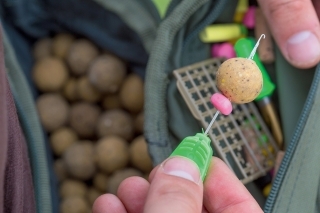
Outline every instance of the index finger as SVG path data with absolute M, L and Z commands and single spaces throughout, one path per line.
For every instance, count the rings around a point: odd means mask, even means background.
M 249 192 L 241 182 L 227 166 L 223 161 L 218 158 L 213 157 L 211 164 L 204 183 L 204 205 L 209 212 L 222 213 L 235 212 L 242 213 L 246 212 L 257 213 L 263 212 L 259 205 Z

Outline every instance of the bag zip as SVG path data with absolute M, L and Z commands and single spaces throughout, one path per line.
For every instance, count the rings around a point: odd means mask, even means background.
M 310 88 L 309 93 L 304 106 L 301 114 L 294 134 L 285 152 L 285 156 L 284 156 L 277 173 L 272 185 L 272 188 L 265 204 L 264 211 L 266 213 L 271 213 L 273 209 L 276 200 L 284 178 L 292 158 L 295 153 L 296 148 L 303 131 L 312 107 L 317 89 L 320 79 L 320 63 L 316 69 L 316 70 L 312 84 Z

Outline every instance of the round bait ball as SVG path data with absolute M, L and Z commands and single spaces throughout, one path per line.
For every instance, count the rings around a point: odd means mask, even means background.
M 261 72 L 255 62 L 252 60 L 244 58 L 231 58 L 222 63 L 218 70 L 216 74 L 216 83 L 219 90 L 231 101 L 235 103 L 241 104 L 250 102 L 254 100 L 258 96 L 262 89 L 263 81 Z
M 78 80 L 76 84 L 77 94 L 78 94 L 80 99 L 84 101 L 93 103 L 99 101 L 101 97 L 101 93 L 91 84 L 86 76 L 83 76 Z
M 60 206 L 60 212 L 63 213 L 88 213 L 90 209 L 89 205 L 84 197 L 69 197 L 62 200 Z
M 52 43 L 52 51 L 55 56 L 62 59 L 65 59 L 68 53 L 68 51 L 70 47 L 75 39 L 73 35 L 65 33 L 62 33 L 55 36 Z
M 85 102 L 79 102 L 72 105 L 70 111 L 70 118 L 69 123 L 70 125 L 81 138 L 90 138 L 94 136 L 95 135 L 96 125 L 98 121 L 100 113 L 100 108 L 96 105 Z
M 80 39 L 73 42 L 68 52 L 66 60 L 71 69 L 71 72 L 75 75 L 82 75 L 86 73 L 89 66 L 92 61 L 98 56 L 99 52 L 98 48 L 91 42 L 88 40 L 84 39 Z
M 59 191 L 61 198 L 74 197 L 76 196 L 81 197 L 86 197 L 86 195 L 88 191 L 87 185 L 82 181 L 71 179 L 65 179 L 60 185 Z
M 65 84 L 62 91 L 63 95 L 67 100 L 71 102 L 75 101 L 79 99 L 79 95 L 77 89 L 77 79 L 75 78 L 69 78 Z
M 132 165 L 142 171 L 146 173 L 149 173 L 152 169 L 152 161 L 148 151 L 147 144 L 145 139 L 143 135 L 140 135 L 134 139 L 130 145 L 129 151 L 130 153 L 130 160 Z
M 36 62 L 33 68 L 32 75 L 34 82 L 39 90 L 43 92 L 57 92 L 63 87 L 69 76 L 68 70 L 64 62 L 61 60 L 57 58 L 53 57 L 44 57 L 36 61 Z
M 45 93 L 47 94 L 42 94 L 37 100 L 37 104 L 36 102 L 37 107 L 40 117 L 41 122 L 43 126 L 47 132 L 51 132 L 57 129 L 62 126 L 67 122 L 69 114 L 69 106 L 67 102 L 61 95 L 53 93 Z
M 92 178 L 95 173 L 96 167 L 95 168 L 94 157 L 94 152 L 92 143 L 89 141 L 81 141 L 83 142 L 78 142 L 74 144 L 67 149 L 63 155 L 63 159 L 65 163 L 66 168 L 68 172 L 71 176 L 76 178 L 80 180 L 88 180 Z
M 121 103 L 125 109 L 133 113 L 137 113 L 141 111 L 143 109 L 144 101 L 144 86 L 142 78 L 135 74 L 130 74 L 124 81 L 120 89 L 120 93 L 119 94 Z
M 69 147 L 78 140 L 78 137 L 75 131 L 72 129 L 68 127 L 62 127 L 52 132 L 52 133 L 50 137 L 50 144 L 53 151 L 56 156 L 61 156 L 68 147 Z
M 103 54 L 95 59 L 90 67 L 88 72 L 89 80 L 99 91 L 104 92 L 110 93 L 114 93 L 118 91 L 125 77 L 127 71 L 126 70 L 126 66 L 124 62 L 122 60 L 115 56 L 110 54 Z
M 108 174 L 120 169 L 125 168 L 129 161 L 129 147 L 126 141 L 123 139 L 117 136 L 108 136 L 110 137 L 105 137 L 100 139 L 97 143 L 95 149 L 95 159 L 97 163 L 99 169 L 103 172 Z
M 130 114 L 125 111 L 121 109 L 112 109 L 114 110 L 105 111 L 105 112 L 101 114 L 97 123 L 97 132 L 99 137 L 114 135 L 120 136 L 126 140 L 128 140 L 132 139 L 134 132 L 133 120 Z

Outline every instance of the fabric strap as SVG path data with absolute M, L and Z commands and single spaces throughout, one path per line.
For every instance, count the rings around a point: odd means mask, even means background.
M 36 202 L 37 212 L 52 212 L 49 169 L 44 137 L 38 114 L 33 100 L 31 91 L 27 82 L 16 59 L 15 54 L 4 32 L 5 63 L 7 68 L 7 73 L 12 93 L 15 99 L 15 102 L 20 120 L 21 126 L 23 129 L 27 142 L 32 170 Z

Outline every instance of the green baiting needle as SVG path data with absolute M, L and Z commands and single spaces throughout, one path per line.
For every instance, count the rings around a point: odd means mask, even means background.
M 205 178 L 210 164 L 213 153 L 213 151 L 210 145 L 211 141 L 209 137 L 206 134 L 202 133 L 198 133 L 194 136 L 189 136 L 183 139 L 176 149 L 173 152 L 170 156 L 171 157 L 176 156 L 180 156 L 185 157 L 191 160 L 196 163 L 200 171 L 200 175 L 203 182 Z
M 210 145 L 211 141 L 207 134 L 215 120 L 219 114 L 218 110 L 213 117 L 213 118 L 206 130 L 205 133 L 198 133 L 194 136 L 189 136 L 183 139 L 176 149 L 174 150 L 170 156 L 170 157 L 179 156 L 185 157 L 191 160 L 196 163 L 200 171 L 200 175 L 203 182 L 205 178 L 210 164 L 213 153 L 213 151 Z

